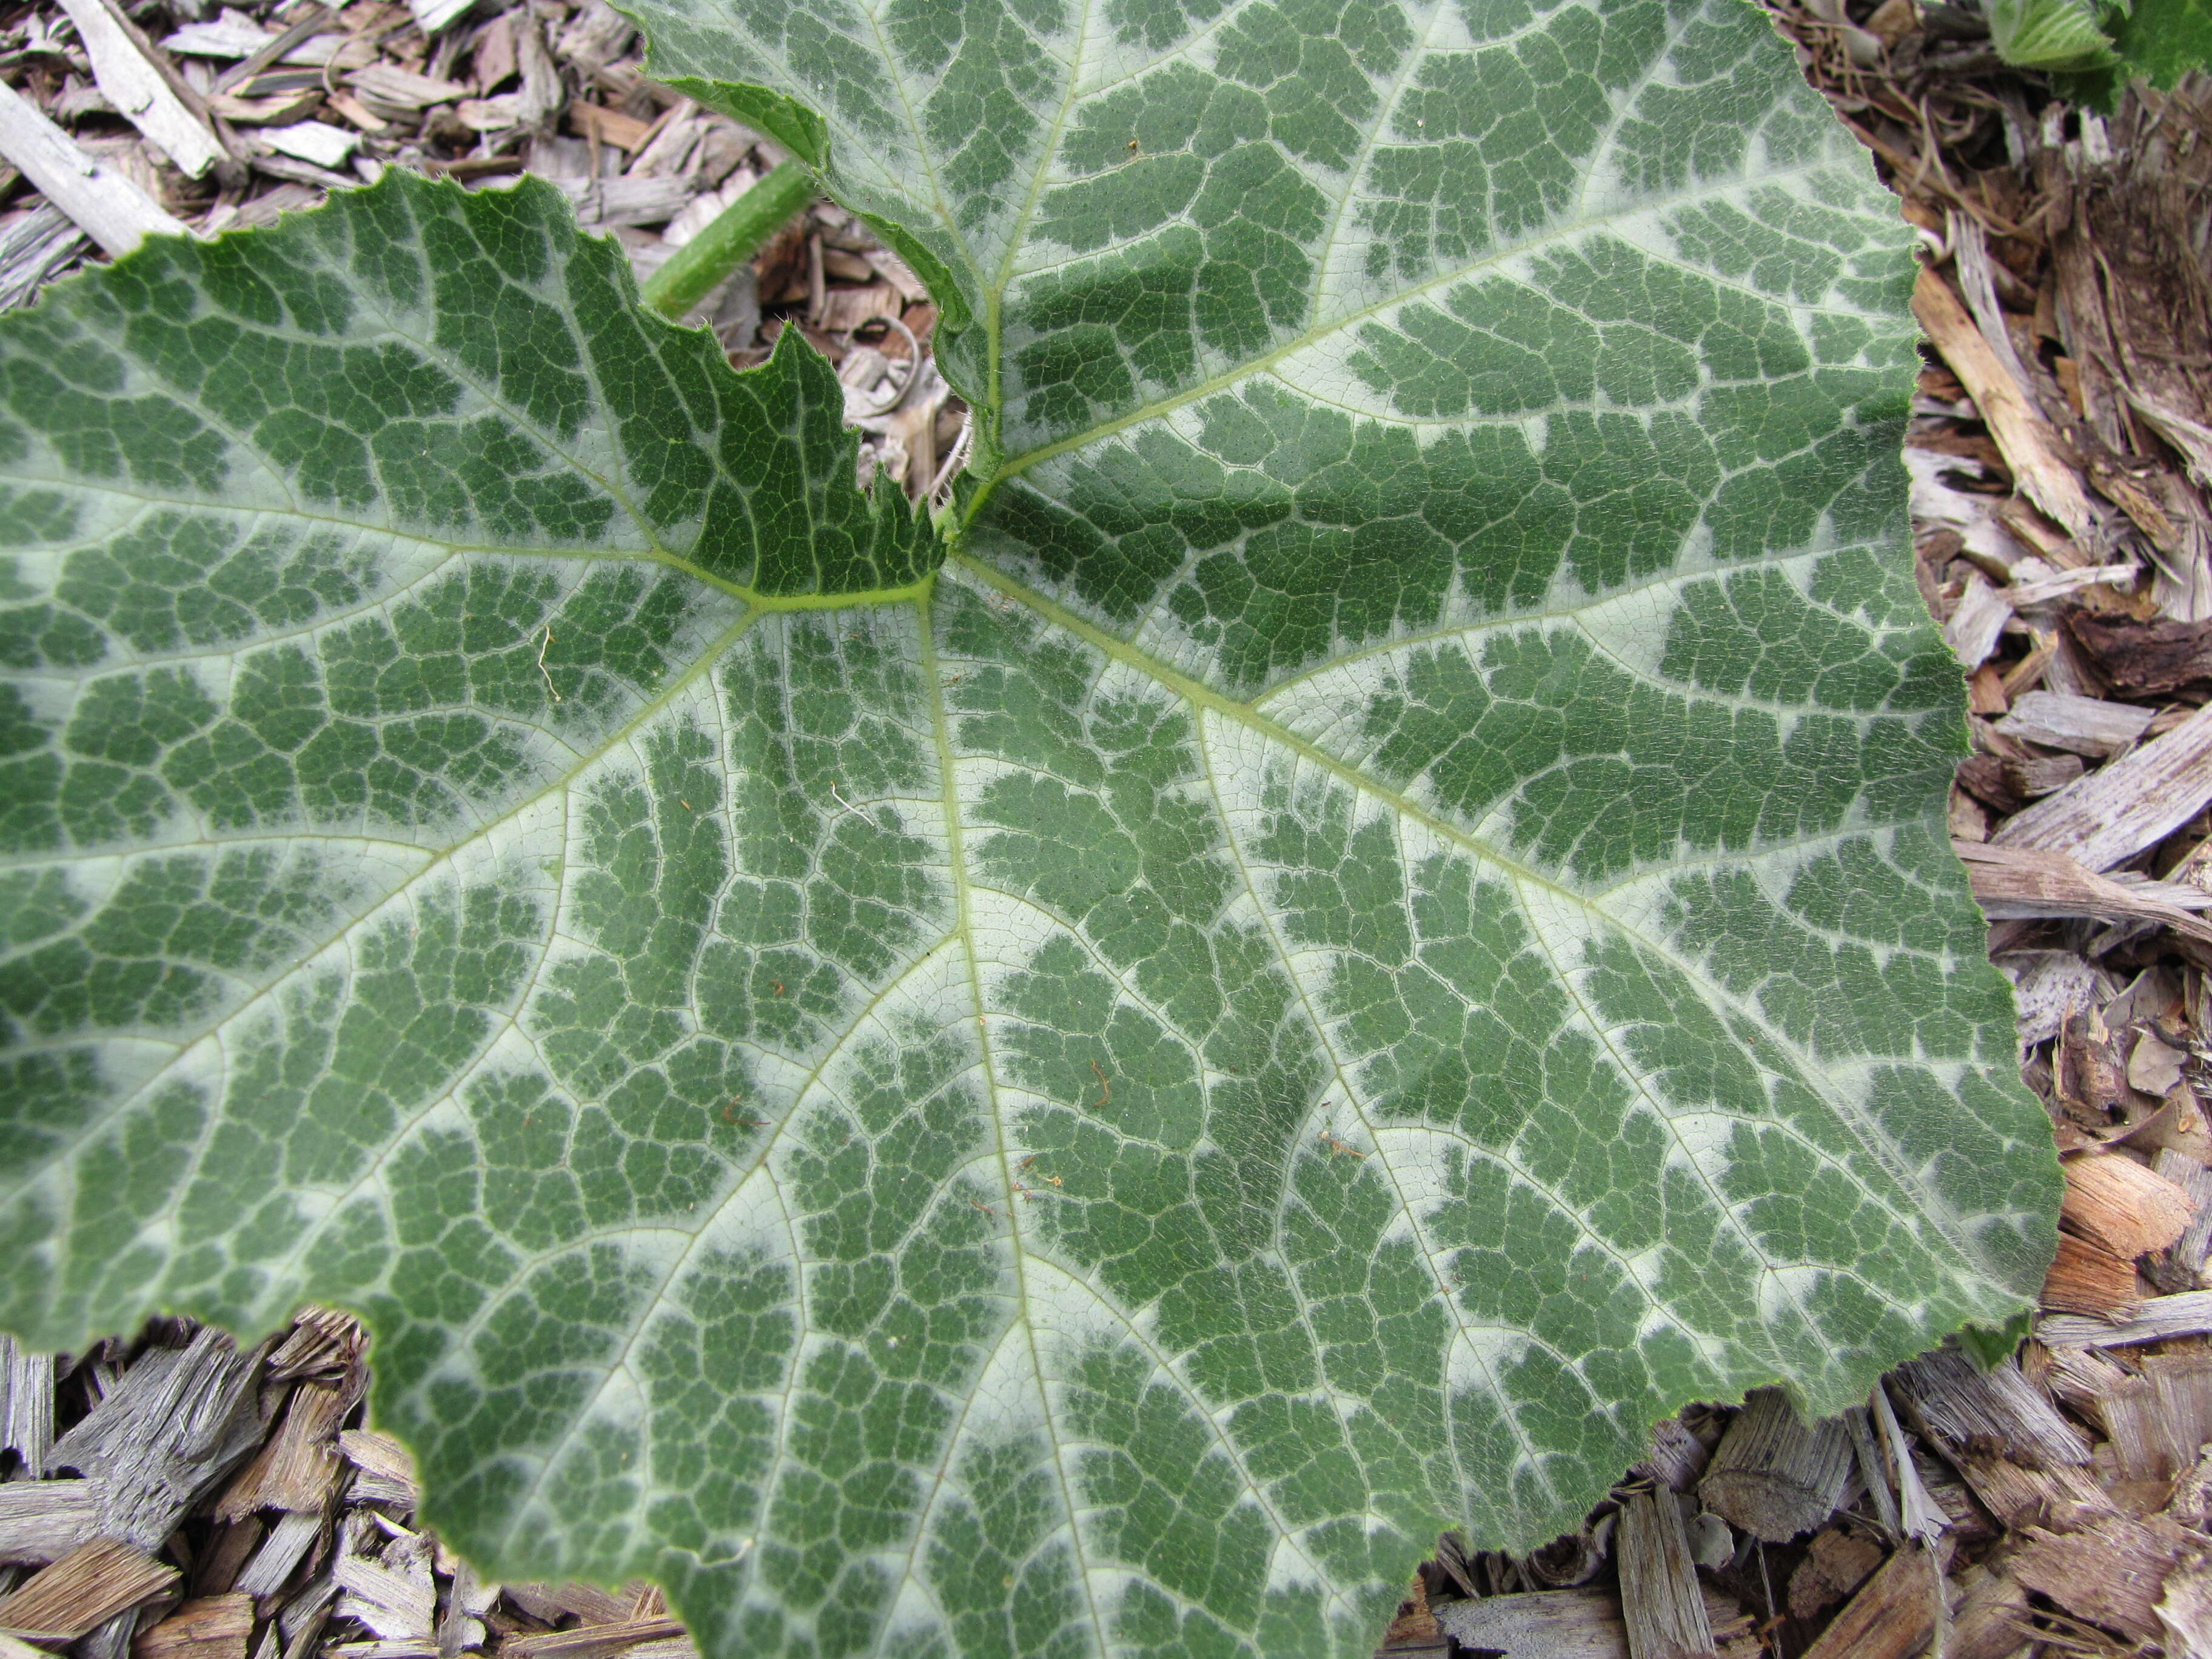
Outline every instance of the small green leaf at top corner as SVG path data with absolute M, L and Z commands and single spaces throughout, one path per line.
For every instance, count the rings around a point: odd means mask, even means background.
M 934 538 L 940 547 L 940 561 L 957 546 L 963 526 L 959 493 L 957 487 L 941 505 L 928 506 L 930 522 Z
M 1956 1334 L 1960 1347 L 1982 1372 L 1990 1371 L 2015 1352 L 2032 1330 L 2033 1313 L 2025 1309 L 1998 1327 L 1968 1322 Z
M 975 434 L 969 459 L 951 481 L 945 505 L 938 515 L 948 524 L 947 538 L 957 547 L 991 492 L 999 459 L 994 444 L 991 445 L 973 410 L 968 417 Z

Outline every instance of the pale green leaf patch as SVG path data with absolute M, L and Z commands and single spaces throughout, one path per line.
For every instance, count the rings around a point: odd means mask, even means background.
M 360 1309 L 377 1333 L 375 1413 L 419 1452 L 435 1522 L 498 1574 L 655 1575 L 710 1654 L 1352 1654 L 1366 1650 L 1438 1527 L 1521 1546 L 1574 1524 L 1675 1406 L 1778 1380 L 1823 1413 L 1967 1320 L 1998 1325 L 2033 1295 L 2051 1244 L 2057 1170 L 1942 816 L 1963 729 L 1958 679 L 1907 574 L 1899 439 L 1913 362 L 1908 240 L 1890 203 L 1753 10 L 1741 5 L 981 1 L 959 7 L 653 0 L 655 71 L 789 143 L 939 285 L 944 358 L 979 422 L 978 457 L 939 538 L 888 489 L 858 490 L 835 376 L 795 338 L 747 374 L 638 309 L 620 258 L 540 186 L 470 193 L 400 176 L 265 232 L 148 249 L 0 323 L 0 950 L 7 1324 L 58 1346 L 166 1306 L 261 1329 L 308 1297 Z

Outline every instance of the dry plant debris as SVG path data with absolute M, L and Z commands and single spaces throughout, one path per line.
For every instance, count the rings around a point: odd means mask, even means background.
M 1808 1428 L 1772 1390 L 1662 1425 L 1651 1452 L 1577 1534 L 1522 1558 L 1474 1553 L 1447 1534 L 1389 1632 L 1386 1651 L 1605 1658 L 1703 1655 L 1899 1658 L 2212 1652 L 2212 1297 L 2203 1268 L 2212 1235 L 2212 85 L 2130 95 L 2110 122 L 2070 110 L 1996 59 L 1972 15 L 1913 0 L 1778 0 L 1809 76 L 1874 153 L 1928 248 L 1914 306 L 1933 341 L 1909 436 L 1920 586 L 1968 677 L 1973 746 L 1952 793 L 1952 829 L 2020 999 L 2022 1056 L 2067 1161 L 2064 1230 L 2034 1335 L 1989 1372 L 1951 1350 L 1903 1368 L 1844 1420 Z M 44 0 L 0 16 L 0 307 L 149 229 L 261 224 L 395 164 L 470 181 L 538 173 L 623 246 L 640 279 L 783 158 L 773 144 L 642 76 L 630 25 L 601 0 L 532 0 L 495 13 L 454 0 L 212 8 L 203 0 Z M 460 1653 L 673 1659 L 693 1651 L 653 1589 L 485 1584 L 421 1528 L 404 1449 L 363 1424 L 363 1341 L 344 1316 L 313 1310 L 252 1352 L 178 1322 L 64 1358 L 0 1351 L 0 1625 L 11 1656 L 64 1649 L 82 1659 L 450 1659 Z M 818 204 L 695 312 L 743 367 L 795 326 L 838 367 L 863 459 L 920 497 L 957 468 L 963 413 L 931 360 L 934 307 L 915 276 L 849 215 Z

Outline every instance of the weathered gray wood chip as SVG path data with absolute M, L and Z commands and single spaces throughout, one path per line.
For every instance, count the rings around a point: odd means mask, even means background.
M 262 1437 L 256 1397 L 262 1351 L 239 1353 L 228 1335 L 210 1328 L 199 1330 L 185 1350 L 150 1348 L 131 1365 L 113 1390 L 53 1446 L 49 1466 L 75 1468 L 101 1480 L 101 1533 L 151 1549 L 161 1544 L 191 1504 L 224 1477 Z
M 1572 1589 L 1445 1602 L 1433 1608 L 1440 1626 L 1465 1647 L 1501 1653 L 1507 1659 L 1628 1659 L 1626 1632 L 1617 1599 L 1607 1590 Z
M 2207 705 L 2168 732 L 2021 811 L 2005 823 L 1991 838 L 1997 846 L 2037 848 L 2065 854 L 2093 871 L 2105 871 L 2161 839 L 2186 822 L 2212 798 L 2212 705 Z
M 1906 1364 L 1895 1376 L 1911 1411 L 1923 1430 L 1949 1453 L 1995 1449 L 2039 1468 L 2057 1464 L 2086 1465 L 2091 1459 L 2087 1437 L 2059 1413 L 2045 1395 L 2028 1382 L 2010 1358 L 1984 1372 L 1957 1348 L 1946 1348 Z
M 42 1564 L 58 1560 L 97 1535 L 101 1506 L 98 1481 L 28 1480 L 0 1483 L 0 1565 Z
M 1825 1522 L 1840 1502 L 1852 1465 L 1852 1449 L 1846 1428 L 1833 1419 L 1809 1427 L 1801 1422 L 1781 1389 L 1754 1389 L 1717 1449 L 1698 1490 L 1706 1508 L 1758 1537 L 1774 1543 L 1789 1539 Z
M 2106 700 L 2048 690 L 2032 690 L 2019 697 L 1997 728 L 2023 740 L 2096 757 L 2113 754 L 2140 737 L 2154 717 L 2156 710 Z

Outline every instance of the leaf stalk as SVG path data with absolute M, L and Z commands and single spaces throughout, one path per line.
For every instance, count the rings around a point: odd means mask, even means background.
M 669 319 L 678 320 L 749 259 L 763 243 L 811 200 L 817 189 L 811 169 L 793 159 L 781 164 L 751 186 L 681 247 L 643 283 L 641 297 L 644 306 Z

